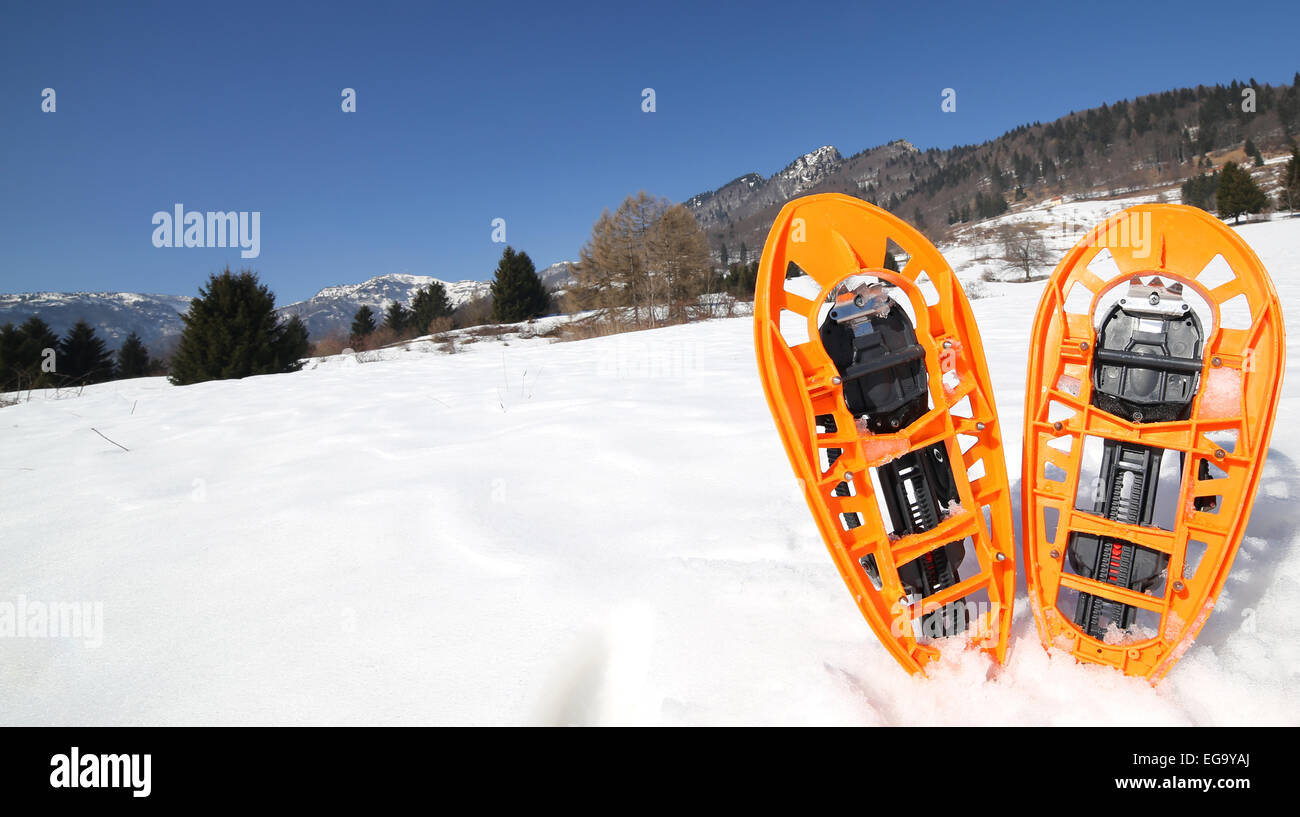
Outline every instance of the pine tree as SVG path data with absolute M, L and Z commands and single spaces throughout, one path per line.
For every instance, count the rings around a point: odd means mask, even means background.
M 376 324 L 373 310 L 367 305 L 362 305 L 355 314 L 354 319 L 351 325 L 351 338 L 354 340 L 362 339 L 374 332 L 376 328 Z
M 273 345 L 274 356 L 271 364 L 276 372 L 294 372 L 301 369 L 311 349 L 309 333 L 305 325 L 297 314 L 293 314 L 286 323 L 279 326 L 279 337 Z
M 452 309 L 446 295 L 445 287 L 441 282 L 435 281 L 418 290 L 412 302 L 410 327 L 414 328 L 418 335 L 428 334 L 430 325 L 435 319 L 452 316 Z
M 22 336 L 18 329 L 11 323 L 5 323 L 0 329 L 0 393 L 17 390 L 17 372 L 20 368 L 18 352 L 22 342 Z
M 517 252 L 508 245 L 504 250 L 496 268 L 491 288 L 493 302 L 492 311 L 492 321 L 499 323 L 514 323 L 545 315 L 550 308 L 550 296 L 535 269 L 535 265 L 526 252 Z
M 58 354 L 58 373 L 64 382 L 80 385 L 104 382 L 113 378 L 114 372 L 113 358 L 108 352 L 102 339 L 96 336 L 94 329 L 85 320 L 78 320 L 59 343 Z
M 389 329 L 398 334 L 402 333 L 407 329 L 411 319 L 411 312 L 399 301 L 395 301 L 385 310 L 384 326 Z
M 171 365 L 170 381 L 178 386 L 218 379 L 233 379 L 262 374 L 296 371 L 302 366 L 300 359 L 308 353 L 307 330 L 296 314 L 287 323 L 281 324 L 275 311 L 275 297 L 253 271 L 245 270 L 235 275 L 228 267 L 220 274 L 213 274 L 183 317 L 185 328 Z
M 1218 171 L 1208 175 L 1201 175 L 1185 181 L 1181 188 L 1183 204 L 1198 207 L 1208 212 L 1215 210 L 1215 197 L 1219 183 Z
M 1254 157 L 1254 164 L 1256 167 L 1263 166 L 1264 163 L 1262 155 L 1255 143 L 1250 139 L 1246 139 L 1244 147 L 1244 151 L 1248 157 Z
M 154 364 L 149 357 L 148 351 L 136 333 L 131 332 L 117 353 L 117 370 L 119 378 L 135 378 L 147 376 Z
M 1300 210 L 1300 149 L 1293 148 L 1291 157 L 1284 169 L 1281 180 L 1282 188 L 1279 194 L 1279 203 L 1281 207 L 1292 211 Z
M 0 333 L 0 391 L 16 391 L 21 389 L 42 388 L 56 385 L 59 376 L 57 351 L 59 344 L 59 338 L 39 316 L 33 315 L 16 329 L 7 323 Z
M 1261 212 L 1268 204 L 1267 197 L 1254 181 L 1249 173 L 1232 162 L 1228 162 L 1221 173 L 1216 196 L 1218 210 L 1221 217 L 1233 217 L 1236 224 L 1242 214 Z

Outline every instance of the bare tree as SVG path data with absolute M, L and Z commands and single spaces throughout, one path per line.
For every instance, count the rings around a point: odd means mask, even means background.
M 569 307 L 575 310 L 602 309 L 612 318 L 611 307 L 631 306 L 635 323 L 641 325 L 644 307 L 647 319 L 653 320 L 652 299 L 654 294 L 649 274 L 648 239 L 654 225 L 669 205 L 665 199 L 653 197 L 642 191 L 636 197 L 630 196 L 614 212 L 604 211 L 593 227 L 591 237 L 581 250 L 579 262 L 574 271 L 576 282 L 569 292 Z
M 681 322 L 688 318 L 687 307 L 704 289 L 712 263 L 707 237 L 691 212 L 683 204 L 676 204 L 664 211 L 654 225 L 648 239 L 649 276 L 653 290 L 658 292 L 666 308 L 666 316 L 669 322 Z
M 1037 269 L 1050 266 L 1052 260 L 1043 240 L 1040 231 L 1028 225 L 1011 225 L 1001 231 L 1002 248 L 1002 260 L 1006 269 L 1024 271 L 1025 281 L 1029 281 L 1033 272 Z
M 662 317 L 674 322 L 687 319 L 686 304 L 703 290 L 712 263 L 707 237 L 688 209 L 642 192 L 628 198 L 612 213 L 605 211 L 597 221 L 574 269 L 575 283 L 569 290 L 566 304 L 571 311 L 602 310 L 606 320 L 617 321 L 620 312 L 630 307 L 631 318 L 637 326 L 654 326 Z

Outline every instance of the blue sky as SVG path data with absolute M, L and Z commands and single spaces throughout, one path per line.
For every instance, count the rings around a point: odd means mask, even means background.
M 502 247 L 492 242 L 492 219 L 505 218 L 508 243 L 527 251 L 539 265 L 576 256 L 598 214 L 641 188 L 679 201 L 753 170 L 768 176 L 800 154 L 831 143 L 846 155 L 902 136 L 923 148 L 984 141 L 1017 125 L 1148 92 L 1238 79 L 1288 83 L 1300 64 L 1294 38 L 1300 18 L 1296 1 L 1253 3 L 1234 12 L 1220 3 L 1179 3 L 1175 12 L 1133 3 L 701 3 L 419 4 L 243 3 L 192 4 L 6 3 L 0 19 L 0 291 L 115 290 L 189 294 L 226 264 L 256 268 L 284 304 L 322 288 L 392 271 L 452 279 L 489 279 Z M 236 248 L 154 248 L 152 216 L 181 202 L 187 209 L 261 212 L 261 255 L 244 261 Z M 939 95 L 945 86 L 957 89 L 958 111 L 942 114 Z M 344 87 L 357 89 L 357 113 L 339 110 Z M 57 93 L 55 113 L 41 112 L 41 91 L 49 86 Z M 656 112 L 640 110 L 645 87 L 655 88 Z

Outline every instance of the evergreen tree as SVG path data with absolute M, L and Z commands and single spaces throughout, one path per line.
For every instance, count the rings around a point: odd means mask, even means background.
M 351 338 L 356 339 L 364 338 L 374 332 L 376 328 L 376 324 L 373 310 L 367 305 L 362 305 L 355 314 L 354 319 L 351 325 Z
M 492 320 L 498 323 L 514 323 L 545 315 L 550 309 L 550 296 L 535 269 L 535 265 L 526 252 L 517 252 L 507 245 L 496 268 L 491 288 L 493 302 L 492 311 Z
M 16 373 L 20 366 L 18 353 L 22 340 L 21 332 L 11 323 L 5 323 L 0 329 L 0 392 L 14 391 L 18 389 Z
M 213 274 L 183 317 L 185 327 L 171 365 L 170 381 L 178 386 L 218 379 L 233 379 L 262 374 L 296 371 L 301 367 L 300 359 L 308 353 L 307 330 L 297 315 L 292 316 L 287 323 L 281 324 L 275 311 L 275 297 L 253 271 L 245 270 L 235 275 L 228 267 L 220 274 Z
M 0 333 L 0 391 L 16 391 L 22 389 L 41 388 L 55 386 L 59 377 L 57 352 L 59 344 L 59 338 L 39 316 L 33 315 L 17 328 L 7 323 Z
M 1223 168 L 1216 194 L 1217 207 L 1221 217 L 1233 217 L 1236 224 L 1242 214 L 1261 212 L 1268 204 L 1267 197 L 1254 181 L 1248 172 L 1229 161 Z
M 131 332 L 117 353 L 117 370 L 119 378 L 136 378 L 146 376 L 154 365 L 149 356 L 148 351 L 136 333 Z
M 448 317 L 452 314 L 452 309 L 446 295 L 445 286 L 440 282 L 435 281 L 417 291 L 412 303 L 410 327 L 414 329 L 418 335 L 428 334 L 431 323 L 437 318 Z
M 1215 195 L 1218 188 L 1219 180 L 1217 171 L 1209 175 L 1201 175 L 1184 182 L 1181 188 L 1183 204 L 1198 207 L 1209 212 L 1215 210 Z
M 387 309 L 385 313 L 384 326 L 398 334 L 402 333 L 407 329 L 411 319 L 411 312 L 399 301 L 394 301 Z
M 1244 147 L 1244 151 L 1248 157 L 1254 157 L 1254 164 L 1256 167 L 1263 166 L 1264 163 L 1262 155 L 1255 143 L 1250 139 L 1246 139 Z
M 272 364 L 276 372 L 292 372 L 300 370 L 311 349 L 309 333 L 305 325 L 297 314 L 293 314 L 286 323 L 279 326 L 279 339 L 273 346 L 274 355 Z
M 1293 148 L 1291 156 L 1285 168 L 1281 179 L 1282 189 L 1279 194 L 1279 203 L 1281 207 L 1291 210 L 1300 210 L 1300 149 Z
M 727 246 L 726 246 L 725 242 L 721 244 L 720 257 L 721 264 L 724 270 L 729 270 L 730 266 Z
M 78 385 L 104 382 L 114 377 L 114 363 L 102 340 L 96 335 L 93 327 L 83 320 L 78 320 L 59 343 L 58 354 L 58 372 L 62 381 Z
M 754 294 L 758 267 L 758 262 L 752 262 L 747 265 L 737 263 L 732 263 L 726 275 L 725 282 L 726 291 L 732 295 L 741 298 L 752 298 Z M 791 277 L 789 273 L 786 277 Z

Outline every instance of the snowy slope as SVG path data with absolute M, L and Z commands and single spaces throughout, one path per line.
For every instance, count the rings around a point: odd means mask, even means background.
M 1300 668 L 1300 544 L 1291 504 L 1300 493 L 1300 439 L 1286 425 L 1300 410 L 1300 373 L 1290 371 L 1261 494 L 1231 579 L 1200 639 L 1160 687 L 1049 656 L 1039 647 L 1021 587 L 1008 666 L 999 670 L 977 655 L 952 656 L 929 680 L 908 677 L 875 641 L 825 553 L 772 426 L 756 375 L 749 319 L 740 318 L 555 345 L 539 338 L 468 344 L 449 357 L 426 344 L 377 362 L 322 365 L 300 373 L 175 388 L 156 378 L 87 387 L 77 399 L 37 400 L 0 410 L 0 598 L 103 602 L 103 645 L 94 648 L 72 639 L 0 638 L 0 722 L 7 724 L 438 723 L 584 722 L 906 724 L 1300 724 L 1300 705 L 1288 690 Z M 987 296 L 973 303 L 989 352 L 1011 475 L 1018 475 L 1027 335 L 1042 284 L 984 284 Z M 1300 223 L 1299 219 L 1240 227 L 1275 277 L 1293 327 L 1300 326 Z M 963 277 L 978 276 L 975 250 L 946 248 Z M 1300 365 L 1300 332 L 1292 332 L 1288 368 Z

